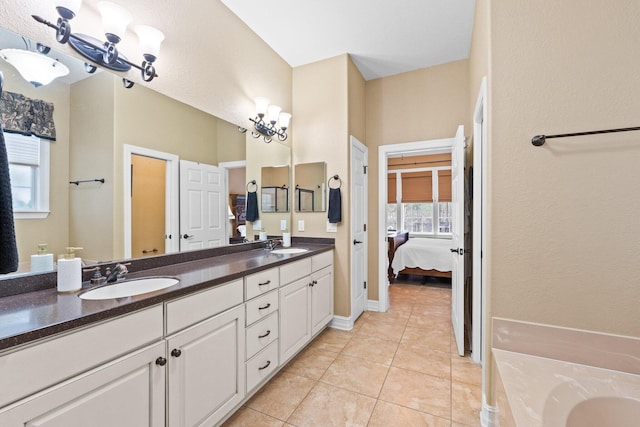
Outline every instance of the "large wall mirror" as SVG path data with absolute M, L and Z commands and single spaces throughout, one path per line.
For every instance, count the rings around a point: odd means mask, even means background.
M 298 212 L 321 212 L 326 211 L 326 164 L 323 162 L 314 162 L 316 163 L 295 164 L 295 210 Z
M 281 166 L 263 166 L 261 172 L 261 204 L 262 212 L 289 212 L 290 192 L 290 169 L 289 165 L 283 165 Z
M 30 256 L 36 253 L 38 244 L 46 243 L 56 259 L 66 246 L 83 247 L 78 253 L 88 264 L 125 259 L 125 170 L 126 146 L 140 147 L 142 152 L 162 152 L 187 161 L 214 166 L 245 163 L 247 172 L 262 167 L 264 163 L 253 165 L 247 154 L 247 136 L 237 131 L 237 126 L 140 85 L 125 90 L 121 77 L 105 71 L 87 74 L 82 61 L 55 51 L 56 43 L 53 36 L 44 43 L 54 48 L 48 55 L 59 60 L 72 69 L 72 74 L 36 88 L 24 79 L 13 67 L 0 58 L 0 69 L 5 77 L 4 91 L 22 94 L 30 99 L 43 100 L 54 105 L 53 117 L 56 129 L 56 140 L 50 142 L 50 192 L 48 213 L 41 219 L 14 219 L 20 262 L 18 273 L 30 273 Z M 0 49 L 7 47 L 35 50 L 35 42 L 0 28 Z M 225 194 L 244 196 L 247 177 L 244 172 L 239 175 L 228 169 L 222 174 L 227 177 Z M 229 196 L 221 221 L 231 236 L 237 225 L 235 202 Z M 286 150 L 289 159 L 289 146 L 270 147 L 265 143 L 261 149 Z M 155 243 L 148 252 L 152 256 L 164 252 Z M 88 181 L 75 186 L 69 181 Z M 131 258 L 138 258 L 144 255 L 132 253 Z M 267 230 L 271 235 L 280 229 Z M 226 238 L 222 244 L 228 244 L 231 240 Z

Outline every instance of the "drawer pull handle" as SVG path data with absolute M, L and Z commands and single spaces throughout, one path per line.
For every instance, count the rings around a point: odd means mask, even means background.
M 268 285 L 272 282 L 269 280 L 265 281 L 267 282 L 262 283 L 258 283 L 258 286 L 263 286 Z
M 155 362 L 156 364 L 157 365 L 162 366 L 166 365 L 167 361 L 166 358 L 162 357 L 158 357 Z
M 181 356 L 181 350 L 176 348 L 171 351 L 171 356 L 176 357 L 176 358 Z
M 267 361 L 267 363 L 263 366 L 258 368 L 259 370 L 263 370 L 269 367 L 271 363 L 271 361 Z
M 265 334 L 257 336 L 259 337 L 257 338 L 264 338 L 270 335 L 271 331 L 269 330 L 267 330 L 267 332 Z
M 262 307 L 258 307 L 259 311 L 260 310 L 268 309 L 271 305 L 269 302 L 268 304 Z

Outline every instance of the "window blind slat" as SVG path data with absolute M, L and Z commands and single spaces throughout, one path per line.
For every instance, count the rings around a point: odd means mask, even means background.
M 452 202 L 452 191 L 451 170 L 439 170 L 438 173 L 438 198 L 440 202 Z
M 9 163 L 15 163 L 19 164 L 39 166 L 40 160 L 40 141 L 38 138 L 21 136 L 17 137 L 12 134 L 7 133 L 5 135 L 5 141 Z
M 388 174 L 388 183 L 387 188 L 388 192 L 387 202 L 391 204 L 395 204 L 397 201 L 396 197 L 397 189 L 397 183 L 396 174 L 394 173 L 392 174 Z

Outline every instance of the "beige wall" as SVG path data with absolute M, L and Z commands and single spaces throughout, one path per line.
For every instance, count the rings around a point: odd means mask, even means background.
M 69 111 L 70 93 L 68 85 L 53 83 L 45 87 L 37 88 L 25 81 L 15 69 L 4 61 L 0 61 L 0 69 L 3 73 L 5 78 L 5 90 L 22 94 L 33 99 L 41 99 L 54 104 L 53 118 L 55 123 L 57 140 L 49 143 L 50 151 L 50 213 L 46 219 L 15 219 L 18 252 L 20 261 L 19 271 L 29 271 L 30 256 L 36 253 L 37 243 L 47 243 L 49 252 L 54 254 L 54 258 L 59 254 L 64 252 L 64 248 L 69 245 L 68 205 L 69 195 L 69 160 L 68 156 L 69 136 Z
M 366 144 L 369 149 L 369 202 L 368 207 L 369 225 L 368 269 L 369 283 L 369 299 L 378 300 L 378 279 L 380 267 L 378 261 L 379 246 L 376 238 L 378 227 L 378 147 L 384 145 L 453 137 L 459 124 L 465 124 L 465 135 L 471 135 L 469 104 L 469 60 L 463 60 L 366 82 Z
M 492 173 L 491 218 L 492 236 L 490 270 L 493 316 L 634 336 L 640 336 L 640 289 L 637 285 L 640 268 L 637 258 L 640 247 L 640 223 L 637 219 L 640 201 L 636 196 L 638 177 L 637 161 L 640 157 L 640 135 L 636 133 L 552 140 L 539 149 L 530 144 L 532 135 L 584 131 L 637 125 L 640 100 L 637 71 L 640 66 L 640 55 L 637 48 L 640 32 L 636 17 L 640 15 L 640 4 L 634 0 L 623 0 L 615 3 L 590 1 L 577 10 L 573 4 L 560 2 L 541 7 L 535 2 L 504 2 L 491 13 L 492 48 Z
M 335 314 L 341 316 L 350 316 L 349 263 L 350 259 L 348 203 L 349 199 L 349 177 L 348 82 L 348 65 L 350 60 L 346 54 L 293 69 L 293 114 L 296 121 L 295 136 L 292 147 L 294 164 L 321 161 L 327 162 L 327 176 L 338 174 L 345 183 L 342 188 L 343 221 L 337 225 L 338 233 L 326 233 L 327 212 L 309 213 L 292 212 L 293 236 L 327 237 L 336 239 L 334 262 L 335 291 L 334 296 Z M 305 231 L 299 232 L 297 226 L 297 220 L 305 220 Z

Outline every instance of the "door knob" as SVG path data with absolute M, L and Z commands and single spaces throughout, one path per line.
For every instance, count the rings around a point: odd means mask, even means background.
M 190 238 L 195 236 L 193 235 L 189 235 L 185 233 L 182 237 L 185 239 L 189 239 Z
M 353 242 L 354 245 L 363 243 L 364 242 L 354 239 Z

